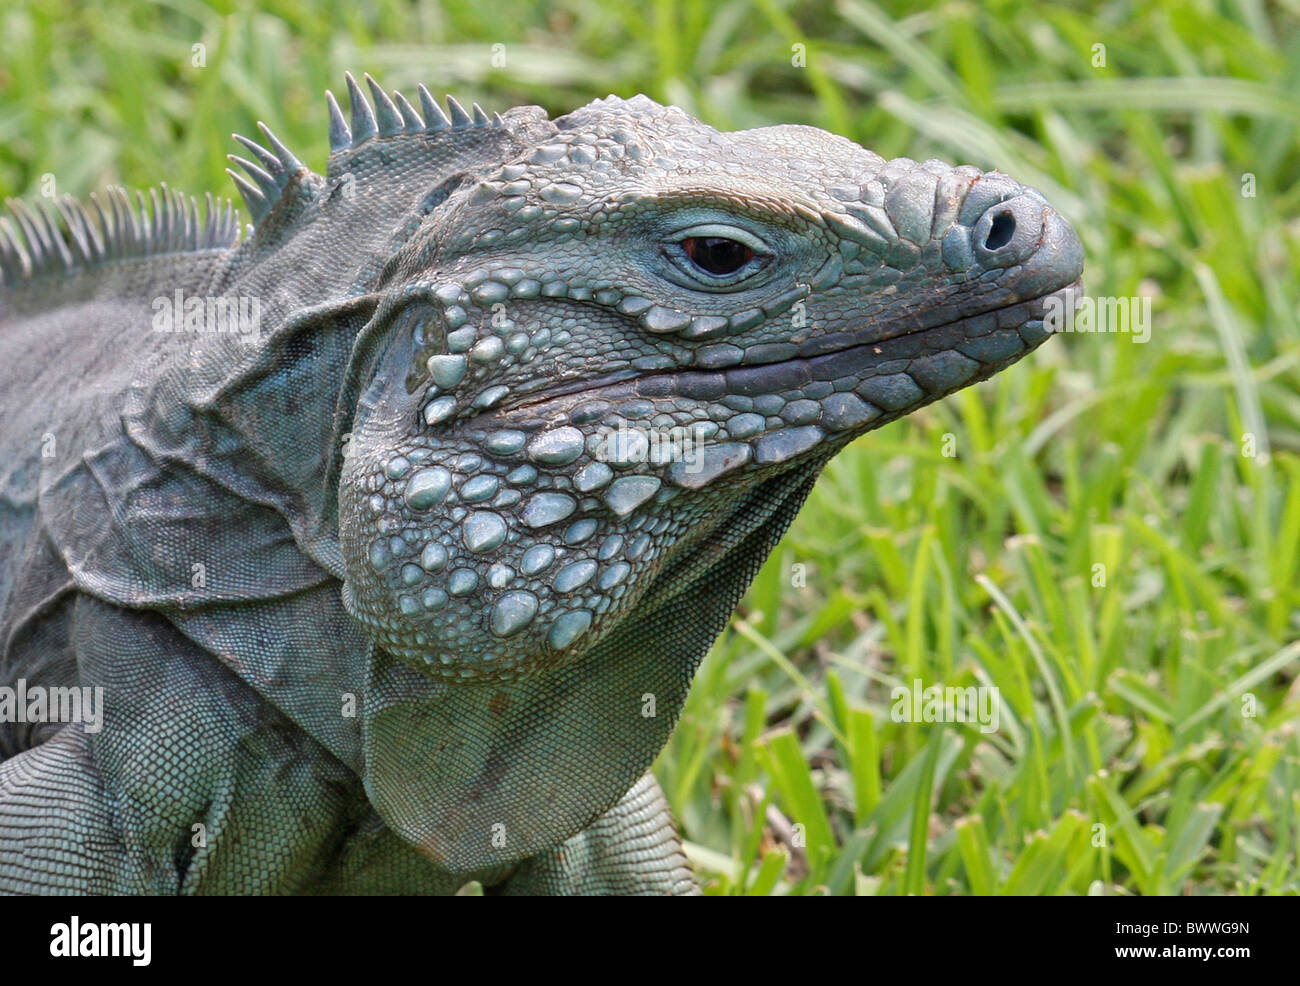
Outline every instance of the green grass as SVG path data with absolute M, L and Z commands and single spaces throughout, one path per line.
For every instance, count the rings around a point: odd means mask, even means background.
M 19 0 L 0 12 L 0 194 L 37 196 L 44 176 L 76 195 L 112 182 L 224 191 L 228 134 L 263 118 L 307 161 L 320 168 L 327 144 L 322 88 L 340 88 L 343 69 L 370 70 L 391 88 L 425 83 L 497 110 L 525 100 L 558 112 L 611 91 L 673 101 L 724 129 L 794 121 L 830 127 L 882 153 L 995 166 L 1039 187 L 1073 222 L 1086 245 L 1090 294 L 1153 298 L 1152 338 L 1078 333 L 1053 340 L 1015 369 L 863 438 L 834 461 L 700 672 L 678 730 L 655 767 L 712 894 L 1293 894 L 1300 890 L 1300 748 L 1296 740 L 1300 531 L 1300 7 L 1296 2 L 1045 4 L 947 2 L 919 12 L 911 4 L 750 2 L 625 4 L 608 0 L 435 4 L 195 3 L 80 5 Z M 927 684 L 997 686 L 1002 699 L 1000 729 L 892 721 L 890 688 L 920 678 Z M 806 68 L 792 65 L 793 44 L 805 45 Z M 192 44 L 205 44 L 205 66 L 192 65 Z

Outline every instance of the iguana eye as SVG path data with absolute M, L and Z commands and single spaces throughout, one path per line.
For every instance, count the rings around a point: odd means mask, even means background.
M 728 238 L 713 236 L 694 236 L 681 240 L 682 247 L 690 261 L 701 270 L 709 274 L 721 276 L 736 272 L 754 257 L 755 251 L 745 244 Z
M 756 232 L 733 222 L 697 222 L 689 224 L 684 221 L 679 225 L 667 228 L 659 241 L 660 255 L 670 263 L 659 268 L 663 276 L 674 284 L 693 291 L 724 293 L 749 289 L 764 280 L 764 271 L 772 265 L 777 251 Z M 695 216 L 681 216 L 683 221 Z

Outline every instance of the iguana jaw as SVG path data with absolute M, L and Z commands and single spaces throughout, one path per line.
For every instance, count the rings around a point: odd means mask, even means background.
M 1017 360 L 1045 341 L 1044 315 L 1053 304 L 1066 310 L 1070 299 L 1082 290 L 1082 279 L 1053 292 L 941 324 L 918 328 L 906 324 L 894 330 L 871 326 L 859 334 L 839 333 L 839 338 L 812 337 L 804 355 L 786 359 L 746 359 L 743 366 L 719 373 L 691 368 L 639 372 L 630 370 L 538 388 L 519 387 L 516 395 L 478 417 L 501 428 L 513 416 L 543 412 L 550 403 L 583 394 L 589 399 L 625 399 L 631 395 L 629 387 L 641 396 L 681 394 L 704 389 L 714 377 L 723 376 L 723 393 L 750 393 L 761 379 L 844 380 L 919 351 L 935 352 L 947 345 L 958 352 L 968 349 L 982 366 L 973 379 L 979 379 Z M 1025 347 L 1017 351 L 1009 340 L 1003 347 L 983 346 L 977 341 L 996 330 L 1016 330 Z M 995 360 L 985 359 L 987 349 L 1006 353 Z M 783 389 L 779 382 L 763 392 L 781 393 Z M 938 398 L 956 387 L 934 394 Z M 957 387 L 968 382 L 953 380 Z
M 350 609 L 396 655 L 431 673 L 463 679 L 509 677 L 574 659 L 618 622 L 617 615 L 648 591 L 663 593 L 665 568 L 696 556 L 691 547 L 722 525 L 747 491 L 791 470 L 816 469 L 852 439 L 1016 362 L 1049 337 L 1042 316 L 1050 301 L 1065 303 L 1081 287 L 1078 280 L 1058 291 L 976 316 L 798 359 L 742 366 L 723 372 L 664 372 L 530 396 L 525 402 L 471 416 L 440 431 L 438 440 L 382 465 L 416 517 L 450 532 L 424 543 L 401 541 L 397 551 L 374 549 L 388 540 L 371 540 L 360 564 L 401 575 L 414 588 L 405 595 L 397 588 L 401 619 L 384 619 L 389 590 L 369 578 L 359 583 L 373 594 L 358 600 L 353 581 L 346 597 Z M 703 421 L 727 406 L 726 425 L 699 436 L 668 434 L 656 447 L 654 429 L 622 414 L 635 404 L 694 410 Z M 458 640 L 437 629 L 444 610 L 455 611 L 460 596 L 476 600 L 485 590 L 498 601 L 485 607 L 487 628 L 457 620 L 453 632 L 480 629 L 476 637 Z M 510 638 L 536 617 L 539 575 L 552 593 L 545 646 L 514 649 Z M 529 488 L 547 462 L 571 473 L 564 493 L 542 490 L 512 504 L 499 498 L 507 488 Z M 500 560 L 478 573 L 451 559 L 466 547 Z M 477 470 L 488 456 L 513 465 L 500 482 Z M 820 402 L 801 396 L 818 384 L 832 386 Z M 364 516 L 365 501 L 344 509 L 344 518 Z M 453 592 L 419 588 L 430 575 Z M 447 513 L 442 498 L 449 494 L 460 506 Z M 522 543 L 506 540 L 510 528 L 520 531 Z

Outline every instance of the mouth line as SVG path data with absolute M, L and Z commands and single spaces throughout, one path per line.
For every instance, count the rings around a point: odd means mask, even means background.
M 841 366 L 856 353 L 866 357 L 880 357 L 879 362 L 907 355 L 899 343 L 918 342 L 958 331 L 979 319 L 994 318 L 994 324 L 983 335 L 994 329 L 1017 328 L 1041 319 L 1047 300 L 1059 296 L 1063 297 L 1082 288 L 1082 278 L 1050 292 L 990 309 L 952 321 L 922 328 L 910 328 L 866 342 L 858 342 L 805 355 L 739 364 L 717 369 L 706 369 L 695 366 L 651 371 L 624 370 L 594 378 L 586 378 L 543 389 L 509 404 L 492 408 L 493 416 L 508 415 L 567 397 L 581 394 L 595 399 L 622 395 L 605 393 L 631 383 L 636 386 L 637 396 L 652 397 L 655 380 L 670 385 L 665 392 L 675 392 L 672 383 L 691 377 L 714 378 L 737 371 L 772 371 L 786 366 L 794 370 L 817 363 L 834 363 Z M 1022 308 L 1027 315 L 1002 326 L 997 317 Z M 1026 344 L 1016 359 L 1035 348 L 1036 344 Z M 899 353 L 889 353 L 880 347 L 899 349 Z M 772 383 L 779 385 L 780 381 L 774 377 Z M 791 379 L 791 385 L 797 385 L 799 381 Z

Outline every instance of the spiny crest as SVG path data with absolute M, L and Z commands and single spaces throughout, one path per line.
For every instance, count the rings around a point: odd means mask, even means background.
M 246 171 L 255 185 L 231 169 L 226 169 L 238 188 L 255 223 L 261 222 L 270 211 L 288 186 L 298 175 L 310 172 L 264 123 L 258 121 L 257 126 L 269 145 L 269 149 L 242 135 L 232 134 L 233 138 L 244 146 L 258 159 L 259 164 L 233 154 L 227 157 Z
M 448 111 L 444 112 L 423 84 L 417 88 L 423 118 L 400 92 L 394 91 L 391 96 L 367 73 L 364 78 L 373 99 L 373 106 L 349 72 L 345 77 L 349 95 L 351 124 L 347 123 L 332 91 L 325 92 L 330 118 L 330 155 L 357 148 L 374 137 L 391 137 L 399 135 L 438 134 L 451 130 L 459 131 L 504 125 L 501 115 L 494 113 L 490 116 L 476 103 L 472 104 L 472 112 L 468 112 L 454 97 L 447 96 Z
M 330 121 L 329 131 L 331 160 L 330 175 L 353 169 L 351 157 L 372 139 L 403 136 L 436 135 L 502 127 L 505 123 L 499 114 L 487 114 L 476 102 L 468 112 L 454 97 L 447 96 L 447 111 L 442 110 L 423 84 L 418 89 L 419 111 L 399 92 L 388 93 L 368 74 L 363 76 L 370 93 L 369 100 L 350 72 L 346 77 L 350 106 L 350 123 L 346 120 L 332 92 L 325 92 Z M 310 175 L 308 169 L 285 147 L 265 124 L 259 121 L 258 126 L 269 147 L 237 134 L 233 137 L 252 153 L 256 162 L 230 154 L 229 159 L 247 172 L 248 178 L 227 168 L 256 224 L 268 215 L 296 177 Z
M 163 253 L 227 248 L 239 240 L 239 220 L 230 200 L 216 200 L 208 193 L 202 213 L 196 200 L 164 185 L 144 193 L 136 191 L 134 201 L 124 187 L 107 188 L 103 201 L 92 192 L 88 205 L 66 195 L 55 200 L 52 206 L 29 206 L 18 200 L 7 200 L 10 216 L 0 216 L 0 286 L 8 286 L 42 275 L 90 268 L 119 259 L 149 256 Z

